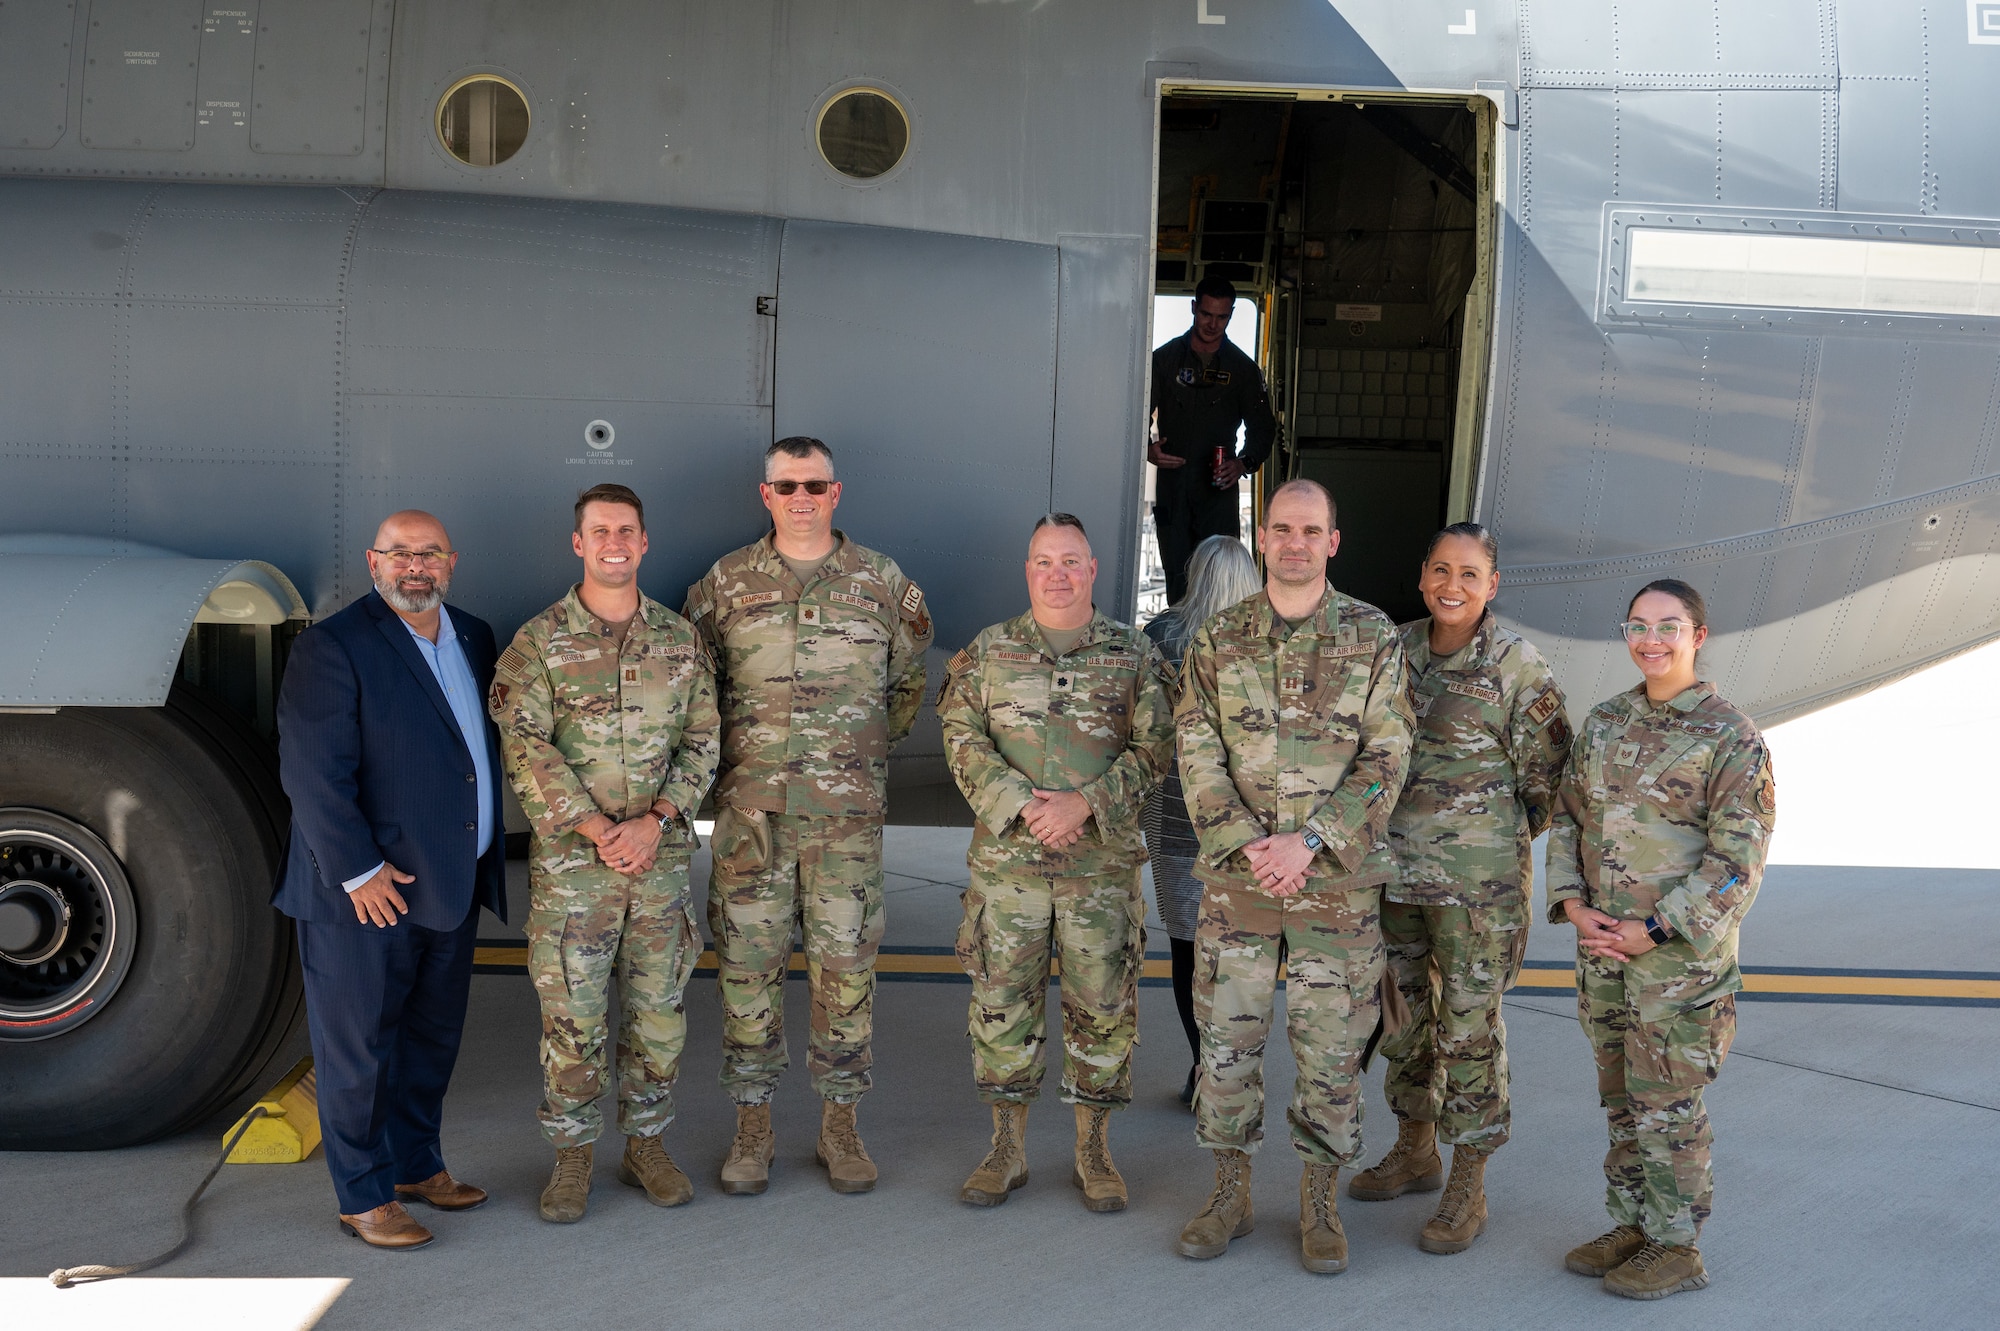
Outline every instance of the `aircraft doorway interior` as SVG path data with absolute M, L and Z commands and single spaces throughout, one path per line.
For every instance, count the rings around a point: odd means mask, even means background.
M 1404 621 L 1424 614 L 1415 583 L 1425 541 L 1437 527 L 1470 516 L 1488 362 L 1493 247 L 1493 106 L 1482 98 L 1320 90 L 1232 90 L 1168 90 L 1160 104 L 1154 346 L 1186 331 L 1186 302 L 1205 275 L 1226 277 L 1257 310 L 1258 356 L 1279 422 L 1278 440 L 1249 497 L 1258 514 L 1263 495 L 1291 476 L 1321 480 L 1337 497 L 1342 544 L 1331 571 L 1336 586 Z M 1162 600 L 1152 562 L 1142 562 L 1141 619 Z

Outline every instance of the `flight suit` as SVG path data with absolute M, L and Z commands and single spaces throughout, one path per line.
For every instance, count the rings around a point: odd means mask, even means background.
M 1387 827 L 1398 873 L 1384 893 L 1383 930 L 1391 974 L 1409 1008 L 1410 1020 L 1384 1042 L 1386 1099 L 1399 1119 L 1437 1123 L 1439 1140 L 1489 1153 L 1507 1140 L 1510 1122 L 1502 995 L 1517 979 L 1525 951 L 1533 877 L 1531 842 L 1547 827 L 1570 735 L 1562 696 L 1545 658 L 1488 612 L 1469 644 L 1444 659 L 1431 653 L 1429 618 L 1401 629 L 1416 729 L 1407 779 Z
M 795 926 L 803 931 L 811 1005 L 808 1066 L 823 1099 L 852 1104 L 870 1087 L 874 964 L 884 929 L 881 857 L 888 752 L 909 732 L 924 697 L 926 651 L 934 632 L 921 590 L 887 556 L 859 546 L 837 531 L 835 548 L 802 585 L 778 553 L 770 535 L 721 559 L 688 591 L 687 612 L 717 662 L 723 733 L 708 914 L 718 958 L 724 1045 L 722 1083 L 740 1106 L 767 1104 L 788 1061 L 783 1025 L 783 985 Z
M 956 951 L 974 984 L 968 1019 L 979 1096 L 986 1102 L 1035 1100 L 1045 1072 L 1046 1002 L 1052 956 L 1060 955 L 1064 1047 L 1062 1097 L 1066 1102 L 1108 1106 L 1128 1105 L 1145 913 L 1141 871 L 1147 857 L 1138 819 L 1146 797 L 1173 758 L 1174 726 L 1165 663 L 1145 634 L 1096 612 L 1081 639 L 1062 657 L 1053 656 L 1031 612 L 986 630 L 952 659 L 938 705 L 948 765 L 977 818 L 968 856 L 970 876 Z M 1078 842 L 1058 850 L 1042 845 L 1020 817 L 1038 790 L 1080 792 L 1092 809 Z
M 1158 469 L 1155 478 L 1155 528 L 1167 581 L 1168 604 L 1177 604 L 1186 593 L 1186 562 L 1200 542 L 1213 534 L 1240 537 L 1240 499 L 1237 484 L 1217 489 L 1212 480 L 1215 449 L 1219 446 L 1236 456 L 1239 426 L 1245 432 L 1240 462 L 1247 475 L 1264 464 L 1276 435 L 1276 424 L 1261 373 L 1255 362 L 1225 337 L 1207 366 L 1191 348 L 1191 331 L 1156 348 L 1152 356 L 1151 408 L 1157 414 L 1155 426 L 1162 451 L 1188 460 L 1183 467 Z
M 1777 806 L 1770 755 L 1754 723 L 1703 681 L 1663 704 L 1648 700 L 1643 684 L 1599 704 L 1582 724 L 1564 769 L 1548 850 L 1549 919 L 1567 921 L 1563 903 L 1574 897 L 1620 921 L 1657 917 L 1673 934 L 1668 943 L 1621 962 L 1577 954 L 1578 1016 L 1593 1048 L 1611 1139 L 1605 1162 L 1608 1210 L 1615 1225 L 1637 1226 L 1664 1246 L 1691 1247 L 1712 1208 L 1711 1127 L 1701 1098 L 1734 1041 L 1739 929 L 1760 885 Z
M 1359 1060 L 1379 1020 L 1382 955 L 1380 888 L 1395 877 L 1386 828 L 1408 765 L 1412 728 L 1399 635 L 1382 611 L 1329 589 L 1312 615 L 1291 626 L 1262 593 L 1210 618 L 1188 649 L 1177 712 L 1183 785 L 1202 851 L 1195 871 L 1206 887 L 1196 941 L 1195 1004 L 1202 1042 L 1202 1069 L 1196 1100 L 1198 1138 L 1204 1147 L 1254 1152 L 1263 1135 L 1262 1056 L 1272 1019 L 1280 962 L 1286 966 L 1288 1027 L 1298 1072 L 1288 1116 L 1294 1148 L 1311 1164 L 1349 1164 L 1360 1152 Z M 1280 899 L 1261 888 L 1241 848 L 1263 836 L 1311 830 L 1323 840 L 1302 892 Z
M 702 948 L 689 908 L 689 863 L 697 842 L 691 820 L 715 773 L 720 727 L 709 654 L 686 620 L 644 595 L 622 646 L 572 589 L 566 597 L 524 625 L 499 659 L 487 705 L 500 733 L 506 769 L 532 827 L 527 965 L 541 1006 L 544 1100 L 538 1113 L 545 1133 L 558 1148 L 593 1143 L 601 1131 L 610 981 L 615 969 L 624 1005 L 617 1049 L 619 1128 L 628 1137 L 658 1135 L 673 1119 L 672 1091 L 685 1041 L 684 990 Z M 619 821 L 640 817 L 663 798 L 681 815 L 666 827 L 652 868 L 630 877 L 601 863 L 594 843 L 575 829 L 599 813 Z

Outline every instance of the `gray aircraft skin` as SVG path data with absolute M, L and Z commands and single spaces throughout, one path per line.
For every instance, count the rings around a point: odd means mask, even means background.
M 439 513 L 464 554 L 452 598 L 507 633 L 573 579 L 571 498 L 586 484 L 633 485 L 648 500 L 647 590 L 670 604 L 719 555 L 763 530 L 759 459 L 774 436 L 828 440 L 845 484 L 839 524 L 927 590 L 942 655 L 1019 610 L 1019 560 L 1032 521 L 1052 508 L 1083 516 L 1103 564 L 1100 603 L 1129 615 L 1136 593 L 1155 280 L 1202 171 L 1242 165 L 1188 157 L 1189 125 L 1226 145 L 1248 111 L 1283 110 L 1271 178 L 1360 115 L 1404 150 L 1432 224 L 1419 259 L 1462 277 L 1426 333 L 1393 345 L 1400 308 L 1350 281 L 1311 234 L 1350 203 L 1314 202 L 1271 222 L 1273 252 L 1247 289 L 1274 310 L 1268 358 L 1288 446 L 1263 481 L 1391 456 L 1425 462 L 1418 515 L 1398 541 L 1474 516 L 1504 542 L 1501 608 L 1552 660 L 1579 712 L 1629 674 L 1612 624 L 1650 577 L 1685 576 L 1709 595 L 1705 668 L 1767 724 L 1830 703 L 2000 635 L 2000 162 L 1986 142 L 1985 91 L 2000 76 L 2000 2 L 1661 0 L 39 0 L 0 8 L 0 1146 L 116 1145 L 191 1123 L 260 1077 L 297 1004 L 284 931 L 257 919 L 281 825 L 255 795 L 265 749 L 178 680 L 219 693 L 268 737 L 270 697 L 288 633 L 368 590 L 363 556 L 378 519 L 399 506 Z M 236 755 L 210 802 L 224 821 L 248 817 L 265 853 L 204 879 L 234 910 L 226 962 L 176 952 L 188 918 L 147 902 L 202 873 L 129 828 L 166 805 L 120 768 L 145 725 Z M 497 77 L 528 109 L 520 149 L 493 166 L 456 155 L 440 132 L 440 104 L 469 78 Z M 907 119 L 895 165 L 844 175 L 821 150 L 827 106 L 854 89 L 891 99 Z M 1918 266 L 1908 297 L 1892 287 L 1731 277 L 1717 297 L 1715 265 L 1790 263 L 1815 239 L 1835 263 Z M 932 719 L 896 755 L 894 817 L 955 820 Z M 1646 287 L 1634 252 L 1677 242 L 1711 285 Z M 182 1063 L 135 1054 L 151 1007 L 195 1046 Z M 1349 495 L 1343 526 L 1365 529 L 1395 487 Z

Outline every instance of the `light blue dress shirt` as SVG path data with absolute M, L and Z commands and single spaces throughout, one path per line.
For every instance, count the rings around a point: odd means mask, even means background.
M 447 611 L 440 605 L 438 640 L 435 644 L 404 623 L 450 705 L 474 764 L 478 804 L 477 853 L 483 856 L 491 846 L 495 830 L 491 797 L 493 774 L 484 732 L 484 701 Z M 383 866 L 379 864 L 366 873 L 342 883 L 349 894 L 372 878 Z

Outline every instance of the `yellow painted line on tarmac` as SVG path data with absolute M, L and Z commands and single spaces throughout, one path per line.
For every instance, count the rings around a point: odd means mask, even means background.
M 1771 974 L 1752 972 L 1744 975 L 1744 988 L 1751 993 L 1793 996 L 1827 996 L 1876 998 L 1920 998 L 2000 1002 L 2000 979 L 1855 975 Z M 877 956 L 877 972 L 897 975 L 958 977 L 964 974 L 955 956 L 948 953 L 917 953 L 885 950 Z M 1568 990 L 1574 987 L 1574 972 L 1569 968 L 1530 967 L 1522 972 L 1516 987 L 1527 990 Z M 485 946 L 475 949 L 475 966 L 526 967 L 526 946 Z M 1142 971 L 1145 979 L 1168 979 L 1171 963 L 1164 958 L 1147 958 Z M 806 964 L 803 952 L 793 952 L 789 971 L 803 974 Z M 717 963 L 713 950 L 706 950 L 697 961 L 700 968 L 713 970 Z

